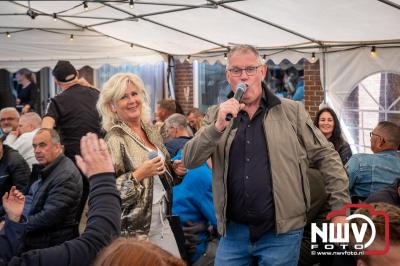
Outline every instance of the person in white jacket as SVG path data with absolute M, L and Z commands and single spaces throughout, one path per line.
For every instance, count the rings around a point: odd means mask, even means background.
M 10 139 L 10 146 L 19 152 L 28 164 L 32 170 L 32 165 L 37 163 L 34 153 L 32 142 L 34 136 L 40 127 L 41 125 L 41 117 L 37 113 L 33 112 L 29 112 L 21 116 L 19 122 L 17 130 L 17 136 L 13 135 L 9 135 L 14 139 Z

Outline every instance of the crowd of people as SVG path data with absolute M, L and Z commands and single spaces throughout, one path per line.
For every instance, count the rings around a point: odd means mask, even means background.
M 54 81 L 63 92 L 52 98 L 43 118 L 34 112 L 34 99 L 27 100 L 28 92 L 37 90 L 26 69 L 17 73 L 22 89 L 18 104 L 23 105 L 21 112 L 11 106 L 0 110 L 0 191 L 2 198 L 0 205 L 0 265 L 289 265 L 376 265 L 386 261 L 400 264 L 400 126 L 388 121 L 381 121 L 371 133 L 371 148 L 374 154 L 353 154 L 342 134 L 338 118 L 332 108 L 320 109 L 313 122 L 300 102 L 278 97 L 268 90 L 264 80 L 267 69 L 256 49 L 248 45 L 238 45 L 231 49 L 227 57 L 226 77 L 233 90 L 225 102 L 209 108 L 206 115 L 195 107 L 185 115 L 175 99 L 158 100 L 153 122 L 148 93 L 140 77 L 130 73 L 114 74 L 100 91 L 86 81 L 69 61 L 59 61 L 53 70 Z M 382 257 L 312 255 L 310 248 L 311 223 L 324 223 L 329 212 L 342 210 L 346 204 L 360 201 L 373 204 L 375 210 L 385 211 L 390 217 L 390 251 Z M 373 248 L 381 247 L 385 239 L 385 230 L 379 226 Z M 345 213 L 333 217 L 330 222 L 339 226 L 347 222 Z M 244 84 L 247 88 L 241 99 L 233 97 L 239 84 Z M 380 224 L 379 218 L 359 208 L 360 212 Z

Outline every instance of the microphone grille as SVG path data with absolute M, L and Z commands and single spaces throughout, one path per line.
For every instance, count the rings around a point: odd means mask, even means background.
M 244 83 L 239 83 L 237 86 L 237 90 L 242 90 L 244 93 L 247 89 L 247 85 Z

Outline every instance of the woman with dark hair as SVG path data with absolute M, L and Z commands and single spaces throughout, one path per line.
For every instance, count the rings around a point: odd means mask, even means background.
M 333 144 L 335 149 L 339 154 L 341 158 L 343 165 L 345 165 L 352 155 L 351 149 L 348 143 L 342 137 L 340 124 L 336 114 L 331 108 L 325 107 L 318 112 L 314 120 L 315 126 L 319 128 L 326 138 Z
M 34 109 L 36 101 L 37 90 L 36 83 L 36 79 L 35 74 L 25 68 L 21 68 L 16 74 L 16 79 L 18 83 L 22 86 L 17 89 L 17 93 L 18 97 L 16 100 L 16 105 L 22 106 L 21 114 L 23 114 L 28 112 Z

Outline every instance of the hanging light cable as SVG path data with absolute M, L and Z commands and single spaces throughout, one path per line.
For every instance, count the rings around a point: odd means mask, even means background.
M 87 11 L 88 9 L 88 5 L 86 1 L 84 1 L 83 4 L 84 10 Z
M 57 14 L 55 13 L 53 13 L 53 20 L 56 21 L 57 21 Z
M 311 56 L 312 61 L 315 61 L 316 56 L 315 58 L 315 52 L 312 52 L 312 58 Z
M 73 41 L 74 39 L 74 35 L 72 33 L 70 36 L 70 41 Z
M 7 31 L 6 34 L 6 35 L 9 39 L 11 36 L 10 32 Z
M 134 5 L 134 1 L 132 0 L 130 0 L 129 3 L 130 8 L 133 9 Z

